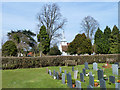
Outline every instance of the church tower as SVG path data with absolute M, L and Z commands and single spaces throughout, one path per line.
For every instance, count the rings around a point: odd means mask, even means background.
M 67 42 L 65 38 L 64 30 L 63 29 L 62 35 L 62 39 L 60 43 L 59 49 L 62 53 L 62 55 L 67 55 L 66 50 L 67 52 L 67 46 L 68 48 Z

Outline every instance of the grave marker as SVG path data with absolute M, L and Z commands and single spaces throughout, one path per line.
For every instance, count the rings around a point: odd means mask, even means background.
M 66 74 L 62 73 L 62 83 L 65 84 L 65 75 Z
M 56 73 L 56 77 L 59 81 L 59 75 L 57 71 Z
M 94 64 L 93 62 L 93 70 L 97 70 L 96 71 L 98 70 L 96 61 Z
M 94 86 L 94 78 L 91 74 L 89 77 L 89 85 Z
M 116 90 L 120 90 L 120 83 L 115 83 L 115 86 Z
M 101 70 L 98 70 L 98 80 L 103 79 L 103 70 L 99 69 Z
M 92 72 L 89 72 L 89 77 L 91 75 L 92 77 Z
M 87 85 L 87 90 L 93 90 L 93 88 L 90 84 L 88 87 Z
M 106 84 L 105 80 L 101 79 L 100 82 L 100 87 L 105 90 L 106 88 Z
M 72 88 L 72 81 L 71 74 L 69 72 L 67 75 L 67 83 L 68 87 Z
M 49 70 L 49 74 L 51 77 L 52 73 L 51 75 L 51 70 Z
M 86 61 L 85 63 L 85 69 L 90 69 L 88 67 L 88 63 Z
M 76 80 L 76 88 L 80 88 L 79 90 L 81 90 L 81 83 L 80 81 Z
M 78 71 L 76 69 L 74 72 L 74 79 L 77 79 L 77 75 Z
M 74 71 L 74 65 L 72 68 L 72 71 Z
M 83 82 L 84 82 L 84 74 L 82 73 L 80 73 L 80 81 Z
M 86 76 L 86 72 L 85 68 L 83 68 L 83 72 L 84 76 Z
M 114 83 L 115 83 L 115 76 L 109 76 L 109 82 Z
M 61 67 L 59 68 L 60 70 L 60 74 L 61 72 Z
M 118 75 L 118 65 L 116 64 L 112 64 L 112 70 L 113 74 Z

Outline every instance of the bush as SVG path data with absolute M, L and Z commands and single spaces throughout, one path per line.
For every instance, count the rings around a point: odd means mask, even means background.
M 106 61 L 110 61 L 112 63 L 116 62 L 120 62 L 119 58 L 120 56 L 120 54 L 112 54 L 114 55 L 110 54 L 112 55 L 108 54 L 110 55 L 97 55 L 89 56 L 91 55 L 85 56 L 56 56 L 40 57 L 2 57 L 2 69 L 10 69 L 25 68 L 34 68 L 39 67 L 54 66 L 65 65 L 65 60 L 74 60 L 76 61 L 78 65 L 84 64 L 86 61 L 90 64 L 92 64 L 94 62 L 101 63 L 105 63 Z

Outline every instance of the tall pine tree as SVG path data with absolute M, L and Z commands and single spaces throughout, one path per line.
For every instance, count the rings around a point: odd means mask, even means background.
M 119 49 L 120 51 L 119 47 L 120 41 L 119 36 L 120 38 L 119 34 L 120 36 L 119 31 L 119 30 L 116 25 L 115 25 L 112 30 L 111 35 L 109 40 L 110 42 L 110 48 L 109 52 L 113 54 L 118 53 L 119 53 Z
M 37 36 L 38 42 L 41 42 L 39 44 L 39 48 L 41 53 L 46 54 L 49 52 L 50 48 L 50 42 L 49 35 L 47 33 L 46 28 L 43 24 L 43 26 L 41 26 L 39 34 Z

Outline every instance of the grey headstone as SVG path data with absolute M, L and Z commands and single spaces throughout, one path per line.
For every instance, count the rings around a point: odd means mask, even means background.
M 109 76 L 109 82 L 114 83 L 115 83 L 115 76 Z
M 86 71 L 83 67 L 83 73 L 85 77 L 86 75 Z
M 82 73 L 80 73 L 80 81 L 83 82 L 84 82 L 84 74 Z
M 89 63 L 85 62 L 85 69 L 89 69 L 88 64 Z
M 65 75 L 66 74 L 62 73 L 62 83 L 65 84 Z
M 113 74 L 118 75 L 118 65 L 116 64 L 112 64 L 112 70 Z
M 71 88 L 72 88 L 72 81 L 71 74 L 69 72 L 67 75 L 67 86 Z
M 72 68 L 72 71 L 74 71 L 74 65 Z
M 103 79 L 103 70 L 99 69 L 101 70 L 98 70 L 98 80 Z
M 60 74 L 61 72 L 61 67 L 59 68 L 60 70 Z
M 115 86 L 116 90 L 120 90 L 120 83 L 115 83 Z
M 77 79 L 77 75 L 78 71 L 76 69 L 74 72 L 74 79 Z
M 80 81 L 76 80 L 76 88 L 80 88 L 79 90 L 81 90 L 81 83 Z
M 89 77 L 89 85 L 94 86 L 94 78 L 91 74 Z
M 49 75 L 52 75 L 51 70 L 49 70 Z
M 56 73 L 56 77 L 59 81 L 59 75 L 57 71 Z
M 101 79 L 100 82 L 100 87 L 105 90 L 106 88 L 106 84 L 105 80 Z
M 93 90 L 93 88 L 90 84 L 88 87 L 87 85 L 87 90 Z
M 55 69 L 53 72 L 53 78 L 55 75 Z
M 98 66 L 96 62 L 94 63 L 93 64 L 93 70 L 97 70 L 96 71 L 98 70 L 97 66 Z
M 88 72 L 90 73 L 88 74 L 92 76 L 92 72 Z

